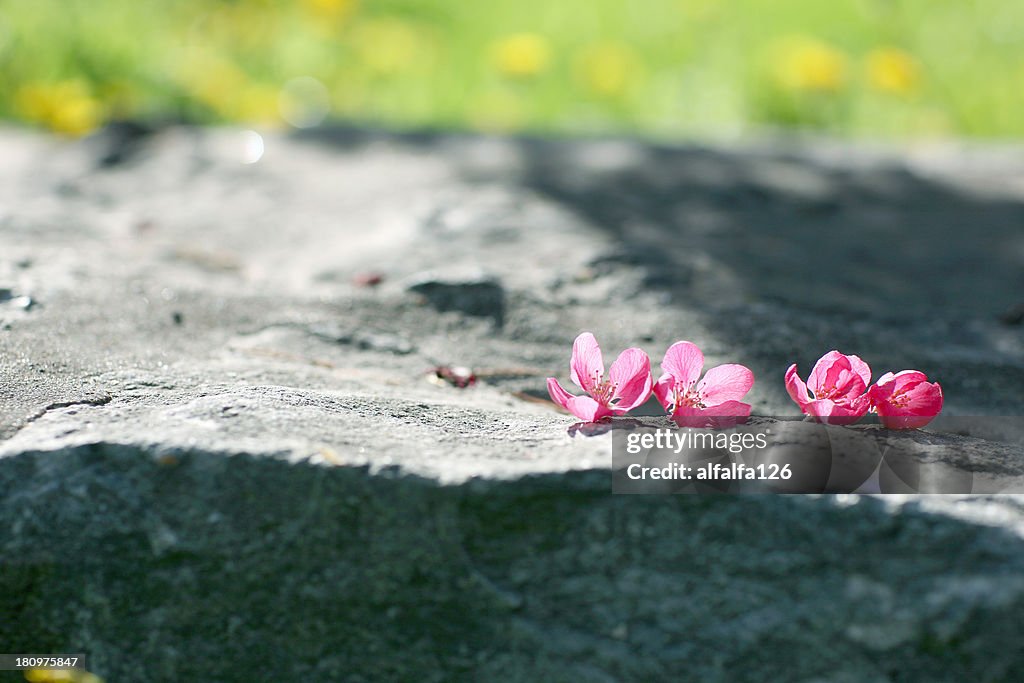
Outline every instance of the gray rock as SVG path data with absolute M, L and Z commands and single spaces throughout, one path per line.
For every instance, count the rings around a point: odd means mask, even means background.
M 640 344 L 654 359 L 678 338 L 700 343 L 709 363 L 747 363 L 759 378 L 749 397 L 758 415 L 794 415 L 781 376 L 792 361 L 804 372 L 831 347 L 864 356 L 877 373 L 916 366 L 943 383 L 948 418 L 919 433 L 891 436 L 868 424 L 839 431 L 852 442 L 905 447 L 915 459 L 985 484 L 984 491 L 1020 490 L 1022 458 L 1024 391 L 1024 337 L 998 316 L 1020 302 L 1024 163 L 1005 149 L 933 149 L 900 154 L 820 141 L 801 148 L 749 143 L 735 149 L 645 146 L 625 141 L 559 142 L 334 130 L 266 137 L 263 160 L 246 165 L 242 138 L 235 132 L 165 128 L 108 147 L 0 130 L 0 281 L 45 303 L 27 312 L 0 305 L 0 637 L 5 652 L 84 652 L 106 681 L 252 680 L 743 681 L 1005 681 L 1024 666 L 1018 640 L 1024 592 L 1024 506 L 1017 495 L 611 496 L 613 429 L 584 429 L 540 401 L 547 375 L 567 379 L 570 342 L 583 329 L 597 333 L 609 361 L 617 349 Z M 466 389 L 428 380 L 436 366 L 469 367 L 478 381 Z M 373 289 L 317 273 L 387 272 Z M 842 476 L 860 477 L 864 464 L 851 457 Z

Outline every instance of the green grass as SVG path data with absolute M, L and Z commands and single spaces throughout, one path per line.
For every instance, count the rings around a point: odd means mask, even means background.
M 199 122 L 273 123 L 281 119 L 281 92 L 293 92 L 293 107 L 308 107 L 323 96 L 330 118 L 401 125 L 557 132 L 622 131 L 669 137 L 740 132 L 764 126 L 793 126 L 852 136 L 889 137 L 977 136 L 1003 138 L 1024 135 L 1024 2 L 1017 0 L 665 0 L 491 0 L 487 2 L 437 0 L 0 0 L 0 116 L 79 134 L 111 118 L 179 118 Z M 297 77 L 313 77 L 324 89 L 306 80 L 288 90 L 285 85 Z

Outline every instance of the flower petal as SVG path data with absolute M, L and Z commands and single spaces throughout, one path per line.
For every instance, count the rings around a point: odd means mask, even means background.
M 870 401 L 866 393 L 863 393 L 850 401 L 849 399 L 845 402 L 845 406 L 851 417 L 855 416 L 855 421 L 866 415 L 871 406 Z
M 887 372 L 880 376 L 873 386 L 880 386 L 880 387 L 888 385 L 892 382 L 895 377 L 895 374 L 891 372 Z
M 627 412 L 645 402 L 651 394 L 653 381 L 650 365 L 650 360 L 646 353 L 638 348 L 630 348 L 623 351 L 613 363 L 609 369 L 609 379 L 619 386 L 613 398 L 619 399 L 613 408 L 615 413 L 620 414 Z
M 670 374 L 665 374 L 653 385 L 653 392 L 659 402 L 668 413 L 672 406 L 673 398 L 672 391 L 676 382 Z
M 927 382 L 927 376 L 922 372 L 915 370 L 905 370 L 891 375 L 891 382 L 895 391 L 908 390 L 913 386 L 922 382 Z
M 862 394 L 866 386 L 857 374 L 853 370 L 851 362 L 848 358 L 842 357 L 829 367 L 822 381 L 821 390 L 829 393 L 836 399 L 855 391 L 855 386 L 859 386 Z M 818 389 L 812 388 L 818 396 Z
M 713 406 L 742 399 L 749 391 L 754 383 L 754 374 L 749 368 L 738 364 L 725 364 L 709 369 L 698 385 L 698 390 L 705 405 Z
M 859 357 L 855 355 L 848 355 L 847 358 L 849 361 L 853 372 L 860 377 L 866 387 L 871 384 L 871 370 L 867 363 L 865 362 Z
M 817 395 L 822 389 L 829 385 L 828 383 L 830 370 L 832 373 L 832 377 L 833 383 L 837 378 L 839 372 L 844 369 L 851 370 L 851 366 L 845 355 L 837 350 L 832 350 L 824 355 L 817 361 L 809 375 L 806 385 Z
M 680 426 L 687 427 L 721 429 L 731 428 L 746 421 L 751 411 L 751 405 L 737 401 L 727 401 L 720 404 L 703 409 L 688 407 L 682 407 L 672 417 L 673 421 Z
M 943 404 L 943 397 L 941 386 L 937 383 L 930 383 L 926 381 L 917 384 L 905 393 L 908 403 L 908 407 L 917 415 L 935 416 L 940 412 Z
M 895 390 L 895 384 L 893 383 L 894 373 L 888 372 L 880 377 L 876 383 L 868 388 L 867 394 L 873 410 L 877 408 L 877 406 L 888 401 Z
M 749 417 L 752 409 L 751 405 L 744 402 L 733 400 L 729 400 L 717 405 L 708 407 L 704 412 L 717 417 L 732 418 L 742 418 L 744 419 Z
M 866 395 L 867 386 L 863 381 L 859 375 L 849 370 L 844 370 L 840 375 L 837 384 L 838 393 L 837 400 L 846 401 L 850 401 Z
M 594 386 L 595 376 L 603 376 L 604 370 L 604 365 L 601 351 L 596 339 L 592 333 L 586 332 L 579 335 L 574 342 L 570 365 L 571 371 L 571 380 L 590 394 Z
M 788 393 L 794 402 L 800 406 L 802 411 L 807 412 L 803 409 L 810 401 L 807 386 L 797 374 L 797 366 L 794 364 L 787 369 L 785 376 L 785 385 Z
M 688 341 L 682 341 L 672 344 L 666 352 L 661 365 L 663 370 L 685 386 L 692 386 L 699 378 L 704 362 L 704 356 L 700 349 L 694 344 Z
M 715 417 L 706 414 L 700 409 L 688 406 L 681 406 L 676 412 L 671 415 L 671 420 L 681 427 L 694 428 L 708 428 Z
M 885 428 L 892 430 L 899 430 L 918 429 L 922 428 L 932 421 L 935 416 L 903 415 L 879 415 L 880 421 Z
M 825 424 L 840 425 L 847 425 L 855 423 L 865 415 L 870 405 L 866 396 L 862 396 L 849 403 L 841 403 L 826 399 L 816 400 L 810 402 L 803 407 L 806 414 Z
M 556 378 L 547 378 L 547 387 L 552 401 L 563 408 L 568 410 L 569 403 L 574 397 L 565 390 L 558 382 Z
M 592 398 L 588 396 L 578 396 L 572 398 L 567 406 L 569 411 L 584 422 L 596 422 L 604 418 L 612 415 L 611 410 L 602 405 Z
M 820 399 L 807 402 L 802 408 L 804 413 L 820 422 L 827 422 L 827 418 L 832 415 L 835 408 L 835 403 L 827 399 Z
M 701 409 L 690 406 L 683 405 L 670 415 L 670 419 L 680 427 L 699 428 L 707 428 L 712 416 L 705 414 Z

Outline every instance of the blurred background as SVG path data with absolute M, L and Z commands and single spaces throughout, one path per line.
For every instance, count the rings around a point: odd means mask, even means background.
M 0 116 L 70 135 L 83 135 L 113 119 L 132 119 L 307 127 L 329 120 L 392 126 L 565 133 L 636 133 L 652 137 L 730 136 L 764 128 L 802 128 L 846 136 L 888 138 L 1017 137 L 1024 129 L 1024 3 L 1019 0 L 667 0 L 490 0 L 486 2 L 431 0 L 0 0 Z

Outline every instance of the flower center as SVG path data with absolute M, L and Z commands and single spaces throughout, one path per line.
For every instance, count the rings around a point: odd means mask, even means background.
M 820 388 L 819 390 L 811 392 L 815 399 L 818 400 L 824 399 L 831 400 L 838 402 L 844 399 L 845 397 L 841 396 L 836 400 L 836 396 L 840 393 L 834 384 L 829 386 Z
M 619 383 L 603 379 L 603 373 L 598 371 L 593 373 L 591 377 L 591 387 L 590 394 L 599 404 L 609 407 L 619 400 L 617 394 Z
M 817 391 L 811 390 L 811 395 L 817 400 L 824 399 L 839 403 L 846 403 L 850 401 L 850 397 L 845 390 L 840 388 L 834 384 L 829 384 L 828 386 L 820 387 Z
M 672 412 L 684 407 L 703 409 L 707 407 L 704 403 L 701 394 L 696 389 L 694 385 L 687 385 L 677 384 L 673 390 L 673 399 Z
M 903 407 L 909 403 L 909 397 L 906 396 L 907 390 L 908 389 L 904 388 L 896 391 L 889 397 L 889 403 L 894 406 Z

